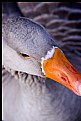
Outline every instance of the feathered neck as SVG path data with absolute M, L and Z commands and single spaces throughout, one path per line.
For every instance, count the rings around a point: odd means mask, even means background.
M 26 82 L 27 83 L 32 83 L 32 81 L 35 83 L 45 84 L 45 80 L 47 79 L 43 78 L 42 78 L 38 76 L 28 74 L 24 72 L 14 70 L 4 65 L 3 65 L 2 69 L 4 74 L 4 70 L 5 72 L 9 72 L 10 76 L 11 75 L 16 79 L 24 83 Z M 32 77 L 31 78 L 31 79 L 28 78 Z

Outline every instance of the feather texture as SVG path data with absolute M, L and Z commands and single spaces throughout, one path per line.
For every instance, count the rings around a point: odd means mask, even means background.
M 3 108 L 4 112 L 3 118 L 4 116 L 4 121 L 54 121 L 81 121 L 81 97 L 79 97 L 74 94 L 63 86 L 51 80 L 35 76 L 31 75 L 30 75 L 26 73 L 15 71 L 9 68 L 4 66 L 2 75 L 3 77 L 3 84 L 4 94 L 3 96 L 4 104 Z M 72 2 L 74 3 L 68 2 L 35 2 L 37 3 L 31 2 L 18 2 L 18 5 L 20 9 L 24 16 L 31 18 L 40 23 L 46 28 L 47 28 L 48 32 L 55 38 L 62 48 L 66 55 L 76 68 L 81 72 L 81 33 L 81 2 Z

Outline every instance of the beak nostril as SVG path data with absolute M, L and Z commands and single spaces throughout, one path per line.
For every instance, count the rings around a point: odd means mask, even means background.
M 61 79 L 66 82 L 67 82 L 66 78 L 61 76 Z

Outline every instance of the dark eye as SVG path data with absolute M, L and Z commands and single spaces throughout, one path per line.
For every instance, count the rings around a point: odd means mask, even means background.
M 19 53 L 25 58 L 29 58 L 32 57 L 28 55 L 23 53 Z

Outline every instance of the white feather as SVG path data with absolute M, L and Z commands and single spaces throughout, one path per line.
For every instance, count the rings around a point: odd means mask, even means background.
M 50 58 L 54 55 L 55 49 L 55 48 L 59 48 L 58 47 L 54 47 L 54 45 L 47 53 L 44 58 L 43 56 L 41 59 L 42 60 L 41 63 L 42 72 L 43 72 L 45 76 L 46 74 L 43 68 L 43 64 L 44 60 L 46 60 Z

